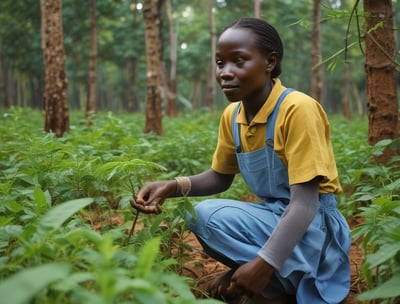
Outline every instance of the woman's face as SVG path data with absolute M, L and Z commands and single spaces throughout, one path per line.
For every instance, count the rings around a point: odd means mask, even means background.
M 237 101 L 264 103 L 268 94 L 268 86 L 271 80 L 271 72 L 276 63 L 274 59 L 272 66 L 270 61 L 266 56 L 262 54 L 256 42 L 256 35 L 249 30 L 238 28 L 229 28 L 219 36 L 216 48 L 216 79 L 228 100 L 232 102 Z

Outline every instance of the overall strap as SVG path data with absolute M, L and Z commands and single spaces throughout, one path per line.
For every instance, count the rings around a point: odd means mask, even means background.
M 290 92 L 294 91 L 294 89 L 290 88 L 288 88 L 283 91 L 278 100 L 275 106 L 273 111 L 270 115 L 267 120 L 267 124 L 266 141 L 267 145 L 273 147 L 274 136 L 275 124 L 276 120 L 279 110 L 281 104 L 285 98 Z
M 273 145 L 274 132 L 275 126 L 275 122 L 278 112 L 280 106 L 285 97 L 291 92 L 295 90 L 291 88 L 288 88 L 283 91 L 278 100 L 273 111 L 267 120 L 267 135 L 266 133 L 267 144 L 272 141 L 272 147 Z M 232 132 L 236 149 L 236 152 L 239 153 L 243 150 L 241 148 L 240 137 L 240 126 L 236 121 L 237 116 L 239 107 L 240 107 L 241 102 L 238 102 L 238 103 L 234 110 L 232 122 Z M 269 127 L 271 124 L 272 128 Z
M 237 123 L 235 123 L 236 121 L 237 116 L 239 107 L 240 107 L 241 102 L 238 102 L 237 106 L 236 106 L 233 114 L 232 127 L 232 131 L 234 142 L 236 149 L 236 153 L 240 153 L 241 152 L 240 135 L 239 137 L 240 131 L 240 125 Z

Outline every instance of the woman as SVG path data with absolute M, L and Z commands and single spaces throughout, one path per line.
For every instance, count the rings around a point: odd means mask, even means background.
M 235 174 L 240 173 L 252 191 L 260 198 L 261 202 L 249 203 L 224 199 L 208 199 L 196 205 L 196 219 L 188 218 L 188 226 L 198 238 L 207 254 L 229 266 L 231 270 L 211 283 L 208 290 L 211 296 L 221 299 L 234 299 L 244 295 L 248 297 L 248 303 L 288 303 L 290 297 L 295 297 L 298 303 L 306 304 L 327 303 L 340 303 L 346 296 L 349 290 L 350 280 L 349 250 L 351 241 L 348 225 L 337 209 L 335 194 L 341 190 L 330 138 L 330 128 L 326 114 L 318 102 L 305 94 L 284 87 L 279 78 L 283 56 L 283 47 L 278 32 L 267 22 L 254 18 L 241 18 L 224 29 L 217 42 L 216 55 L 216 79 L 230 103 L 223 112 L 220 123 L 218 141 L 210 169 L 200 174 L 187 177 L 178 177 L 174 180 L 149 183 L 138 192 L 135 207 L 146 213 L 161 212 L 160 206 L 166 198 L 183 195 L 196 196 L 215 194 L 227 190 L 232 183 Z

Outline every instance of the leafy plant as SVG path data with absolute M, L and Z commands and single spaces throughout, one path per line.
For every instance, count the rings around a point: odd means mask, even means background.
M 164 120 L 164 137 L 142 133 L 143 115 L 98 113 L 90 128 L 86 126 L 85 119 L 78 113 L 72 113 L 71 130 L 65 138 L 57 138 L 51 134 L 44 134 L 40 127 L 42 119 L 40 112 L 19 108 L 13 108 L 1 113 L 3 119 L 0 128 L 0 278 L 0 292 L 14 290 L 13 294 L 6 298 L 7 303 L 83 303 L 198 303 L 190 291 L 196 283 L 181 276 L 188 252 L 194 249 L 185 244 L 186 230 L 184 220 L 187 213 L 192 213 L 196 198 L 170 198 L 159 215 L 139 215 L 138 227 L 127 245 L 126 240 L 133 218 L 129 200 L 146 181 L 197 173 L 209 167 L 216 142 L 219 115 L 201 113 Z M 400 173 L 397 158 L 385 166 L 377 165 L 372 159 L 386 147 L 396 145 L 397 141 L 384 141 L 373 147 L 367 145 L 367 122 L 363 118 L 349 123 L 338 116 L 331 119 L 332 140 L 340 178 L 344 191 L 340 196 L 339 208 L 347 217 L 360 216 L 362 224 L 354 230 L 353 236 L 361 245 L 365 255 L 362 273 L 371 288 L 359 297 L 364 300 L 383 299 L 392 304 L 398 296 L 396 286 L 399 282 L 399 205 Z M 227 198 L 240 199 L 251 193 L 239 175 L 229 190 L 217 196 Z M 51 273 L 39 282 L 34 280 Z M 25 283 L 25 289 L 17 288 Z
M 357 227 L 353 231 L 353 238 L 361 240 L 362 247 L 365 253 L 366 257 L 362 267 L 362 271 L 371 290 L 367 291 L 360 295 L 360 300 L 385 299 L 384 303 L 395 303 L 400 297 L 400 291 L 398 287 L 400 280 L 400 228 L 399 224 L 400 218 L 400 200 L 393 200 L 388 197 L 380 197 L 373 200 L 369 206 L 361 207 L 360 216 L 364 218 L 365 222 Z
M 128 202 L 144 182 L 166 171 L 165 167 L 151 160 L 162 147 L 161 138 L 149 136 L 142 137 L 132 136 L 132 129 L 124 120 L 111 115 L 100 116 L 95 120 L 96 129 L 78 128 L 72 127 L 68 137 L 59 139 L 50 134 L 43 134 L 39 128 L 35 132 L 23 117 L 27 115 L 23 109 L 11 109 L 4 124 L 0 128 L 0 168 L 0 190 L 1 194 L 0 215 L 0 278 L 0 292 L 7 290 L 8 297 L 3 299 L 10 303 L 40 302 L 75 303 L 217 303 L 217 301 L 196 299 L 191 290 L 192 284 L 188 278 L 181 277 L 178 270 L 183 262 L 183 255 L 175 253 L 172 246 L 182 246 L 178 241 L 173 241 L 172 234 L 183 233 L 182 220 L 189 203 L 183 202 L 184 209 L 169 205 L 163 214 L 157 216 L 141 217 L 142 229 L 135 234 L 130 244 L 126 245 L 126 233 L 132 218 L 132 211 Z M 115 223 L 107 220 L 106 215 L 119 220 Z M 45 279 L 38 282 L 48 272 L 52 272 Z M 136 126 L 137 134 L 141 132 Z M 32 121 L 36 121 L 34 114 Z

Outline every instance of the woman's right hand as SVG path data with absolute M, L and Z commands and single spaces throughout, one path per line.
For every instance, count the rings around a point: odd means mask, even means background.
M 174 180 L 169 181 L 162 181 L 152 182 L 147 184 L 141 188 L 137 194 L 136 199 L 131 199 L 130 202 L 133 208 L 144 213 L 153 213 L 158 214 L 162 212 L 161 207 L 167 197 L 174 197 L 176 193 L 177 182 Z

